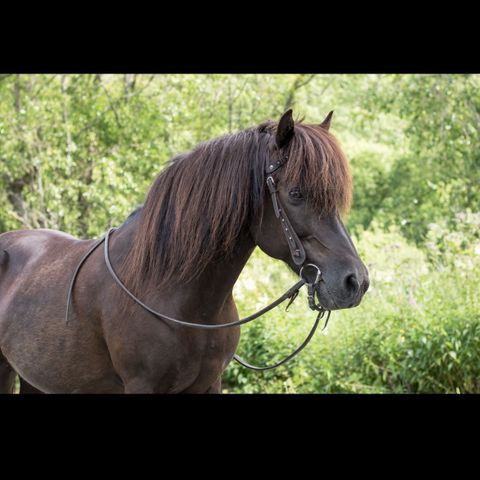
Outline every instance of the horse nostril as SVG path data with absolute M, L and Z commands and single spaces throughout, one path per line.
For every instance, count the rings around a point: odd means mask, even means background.
M 354 295 L 358 291 L 360 286 L 356 275 L 352 273 L 353 274 L 350 274 L 346 277 L 345 282 L 347 289 L 351 291 Z

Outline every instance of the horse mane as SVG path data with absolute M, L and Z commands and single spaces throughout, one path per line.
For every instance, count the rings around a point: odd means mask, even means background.
M 200 144 L 190 151 L 174 157 L 153 183 L 140 210 L 137 230 L 131 248 L 122 265 L 122 275 L 126 284 L 137 294 L 143 286 L 152 280 L 157 288 L 170 282 L 177 283 L 198 277 L 211 262 L 231 254 L 241 232 L 263 213 L 265 179 L 264 168 L 266 161 L 274 155 L 276 122 L 266 122 L 257 127 L 226 135 Z M 321 127 L 300 123 L 295 123 L 295 134 L 284 151 L 289 157 L 281 175 L 288 185 L 299 187 L 318 211 L 324 213 L 348 210 L 351 197 L 351 180 L 347 161 L 333 136 Z

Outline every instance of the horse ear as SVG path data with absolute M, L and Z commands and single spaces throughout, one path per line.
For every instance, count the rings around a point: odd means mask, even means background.
M 279 149 L 283 147 L 291 140 L 294 132 L 294 123 L 292 115 L 292 109 L 288 109 L 282 116 L 277 127 L 276 136 L 276 143 Z
M 332 118 L 334 112 L 332 111 L 330 111 L 326 117 L 320 125 L 320 127 L 321 127 L 328 131 L 330 127 L 331 118 Z

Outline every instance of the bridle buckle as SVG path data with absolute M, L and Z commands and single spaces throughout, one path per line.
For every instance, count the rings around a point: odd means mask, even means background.
M 315 289 L 316 285 L 320 282 L 321 276 L 321 270 L 317 265 L 313 264 L 305 264 L 300 270 L 299 274 L 301 278 L 305 283 L 307 287 L 307 293 L 309 308 L 312 310 L 321 312 L 326 310 L 319 304 L 315 302 Z M 306 267 L 310 267 L 316 270 L 315 280 L 313 282 L 309 282 L 304 276 L 304 270 Z

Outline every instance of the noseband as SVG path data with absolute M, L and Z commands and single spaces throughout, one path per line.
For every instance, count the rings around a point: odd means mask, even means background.
M 266 182 L 271 198 L 276 217 L 280 220 L 283 232 L 287 241 L 292 259 L 297 266 L 302 265 L 299 274 L 300 280 L 277 299 L 262 309 L 251 315 L 240 320 L 225 324 L 205 324 L 188 322 L 168 316 L 153 309 L 144 303 L 138 298 L 125 286 L 116 273 L 111 263 L 109 255 L 109 241 L 112 233 L 116 228 L 109 229 L 105 236 L 94 244 L 84 255 L 77 266 L 72 277 L 68 291 L 65 321 L 69 322 L 69 314 L 74 284 L 80 269 L 87 259 L 100 244 L 104 242 L 104 258 L 107 268 L 113 279 L 122 290 L 137 304 L 156 317 L 178 325 L 199 329 L 214 330 L 239 326 L 250 322 L 260 317 L 285 301 L 289 299 L 286 309 L 295 301 L 301 288 L 306 284 L 309 308 L 318 312 L 316 319 L 307 337 L 295 351 L 274 365 L 258 367 L 250 364 L 237 355 L 234 355 L 234 359 L 243 366 L 258 371 L 269 370 L 277 367 L 287 362 L 305 348 L 312 338 L 321 319 L 327 314 L 323 330 L 327 327 L 331 312 L 325 309 L 315 301 L 315 288 L 321 280 L 321 272 L 318 266 L 314 264 L 305 264 L 306 254 L 303 245 L 291 224 L 278 196 L 278 191 L 272 174 L 286 163 L 285 162 L 288 158 L 285 154 L 282 161 L 278 160 L 265 166 Z M 305 275 L 307 269 L 313 269 L 315 279 L 309 282 Z

